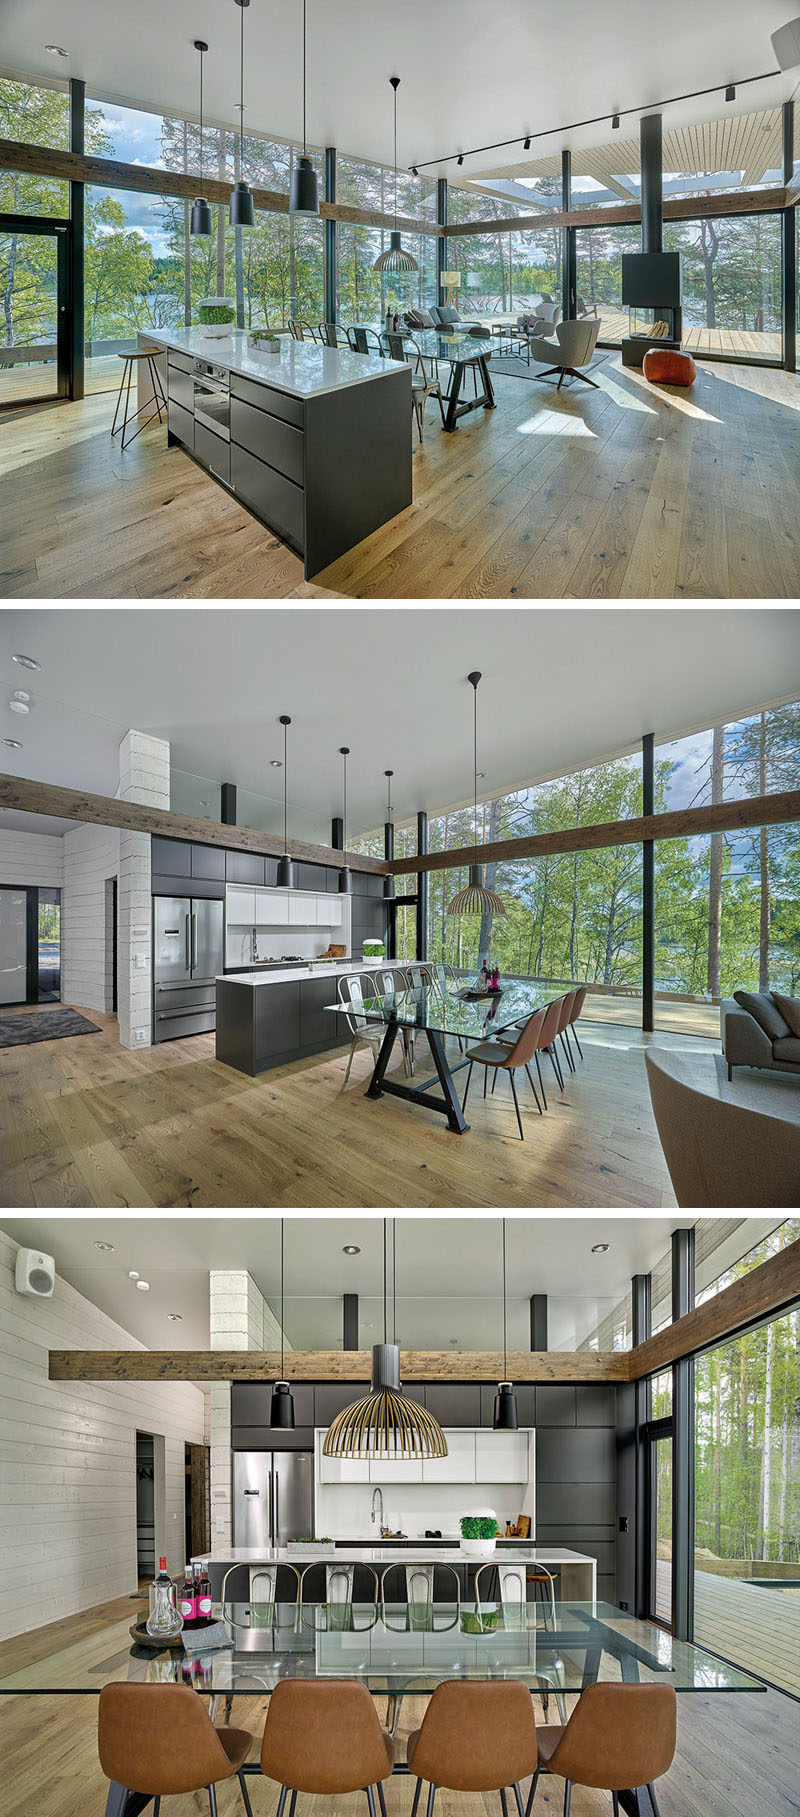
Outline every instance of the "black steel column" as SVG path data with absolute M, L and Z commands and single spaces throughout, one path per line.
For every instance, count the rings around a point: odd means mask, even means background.
M 221 788 L 221 809 L 220 816 L 222 824 L 235 826 L 237 822 L 237 786 L 230 783 L 222 783 Z
M 644 1032 L 652 1032 L 654 1025 L 654 947 L 655 943 L 654 858 L 654 841 L 644 839 L 642 847 L 642 929 L 643 939 L 642 962 L 642 1028 Z M 645 734 L 642 739 L 642 810 L 644 815 L 652 815 L 654 811 L 654 734 Z
M 693 1635 L 694 1568 L 694 1474 L 695 1452 L 694 1387 L 694 1360 L 691 1356 L 678 1359 L 672 1370 L 673 1427 L 672 1460 L 672 1633 L 679 1639 L 691 1642 Z M 694 1227 L 676 1229 L 672 1235 L 672 1321 L 681 1318 L 694 1309 L 695 1238 Z
M 794 373 L 797 368 L 797 272 L 795 224 L 796 207 L 784 207 L 781 215 L 782 235 L 783 321 L 783 356 L 785 369 Z M 794 167 L 794 103 L 790 100 L 783 104 L 782 115 L 783 183 L 788 185 L 793 181 Z
M 346 1293 L 342 1295 L 343 1313 L 343 1341 L 342 1346 L 344 1351 L 354 1351 L 359 1349 L 359 1296 L 354 1293 Z
M 577 286 L 576 263 L 577 257 L 576 232 L 574 228 L 564 227 L 562 231 L 562 314 L 564 320 L 576 318 L 576 290 Z M 566 150 L 561 153 L 562 165 L 562 192 L 561 203 L 563 211 L 568 212 L 571 208 L 571 152 Z
M 68 262 L 69 280 L 69 296 L 67 304 L 70 316 L 70 353 L 69 396 L 75 400 L 83 399 L 85 382 L 84 303 L 85 191 L 84 183 L 70 180 L 70 254 Z M 69 113 L 70 151 L 83 155 L 85 148 L 85 81 L 70 77 L 69 90 Z
M 663 174 L 662 151 L 662 116 L 657 114 L 643 116 L 640 121 L 640 166 L 642 209 L 642 250 L 646 253 L 662 252 L 663 246 Z
M 335 219 L 326 216 L 324 224 L 324 300 L 325 320 L 332 323 L 336 321 L 337 267 L 337 224 Z M 335 204 L 336 199 L 336 174 L 337 156 L 335 147 L 325 147 L 325 203 Z
M 437 303 L 442 306 L 446 301 L 441 276 L 442 272 L 447 268 L 447 252 L 448 242 L 444 234 L 439 234 L 437 238 L 436 262 L 437 268 Z M 446 178 L 438 178 L 437 183 L 437 224 L 443 228 L 447 226 L 447 207 L 448 203 L 447 182 Z
M 546 1351 L 548 1347 L 548 1294 L 535 1294 L 530 1297 L 530 1345 L 531 1351 Z
M 331 847 L 338 852 L 343 850 L 344 838 L 344 826 L 342 817 L 334 816 L 331 823 Z
M 386 937 L 387 957 L 393 960 L 397 958 L 397 907 L 395 898 L 385 898 L 384 903 L 386 914 Z M 384 855 L 387 861 L 393 860 L 395 855 L 394 836 L 394 822 L 387 821 L 384 825 Z
M 417 960 L 425 960 L 428 956 L 428 907 L 429 901 L 428 874 L 425 870 L 417 873 L 416 951 Z M 417 815 L 417 855 L 422 856 L 428 853 L 428 817 L 426 812 L 420 811 Z
M 647 1480 L 648 1464 L 648 1448 L 640 1433 L 649 1416 L 649 1386 L 645 1379 L 634 1383 L 634 1424 L 636 1453 L 634 1507 L 635 1535 L 635 1615 L 644 1619 L 649 1611 L 649 1587 L 648 1583 L 649 1541 L 646 1524 L 649 1501 Z M 648 1273 L 632 1276 L 632 1347 L 644 1342 L 650 1335 L 651 1315 L 651 1278 Z

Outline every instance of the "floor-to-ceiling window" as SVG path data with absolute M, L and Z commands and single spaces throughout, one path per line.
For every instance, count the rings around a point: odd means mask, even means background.
M 641 228 L 637 225 L 599 225 L 595 227 L 576 229 L 576 291 L 578 315 L 600 319 L 599 340 L 617 346 L 628 332 L 628 314 L 622 302 L 621 273 L 621 254 L 641 251 Z
M 758 213 L 683 221 L 664 221 L 663 248 L 682 254 L 683 290 L 683 343 L 690 351 L 753 361 L 782 361 L 781 231 L 779 214 Z
M 35 220 L 66 221 L 69 216 L 69 184 L 62 180 L 18 171 L 0 170 L 0 212 L 9 222 L 0 232 L 0 297 L 3 313 L 0 352 L 0 406 L 39 401 L 59 395 L 58 352 L 60 298 L 58 284 L 59 248 L 57 234 L 29 231 Z M 0 77 L 0 137 L 54 149 L 69 148 L 69 98 L 65 86 L 51 87 Z

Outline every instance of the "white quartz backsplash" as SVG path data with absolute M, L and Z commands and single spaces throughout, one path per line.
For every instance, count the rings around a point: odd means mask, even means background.
M 460 1516 L 474 1511 L 490 1509 L 495 1513 L 502 1533 L 507 1521 L 515 1522 L 519 1514 L 526 1511 L 527 1485 L 391 1485 L 384 1490 L 384 1525 L 391 1531 L 400 1531 L 409 1538 L 423 1538 L 427 1529 L 440 1531 L 443 1539 L 460 1539 Z M 318 1536 L 358 1541 L 364 1543 L 380 1540 L 380 1518 L 377 1512 L 374 1525 L 371 1519 L 372 1486 L 368 1485 L 325 1485 L 317 1483 L 316 1530 Z

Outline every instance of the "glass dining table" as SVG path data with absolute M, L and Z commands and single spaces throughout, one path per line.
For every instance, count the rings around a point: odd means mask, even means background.
M 470 1062 L 462 1055 L 454 1064 L 446 1049 L 446 1037 L 461 1037 L 465 1043 L 482 1042 L 524 1020 L 554 999 L 552 985 L 510 980 L 495 993 L 478 993 L 478 986 L 465 981 L 454 987 L 448 984 L 427 986 L 420 985 L 385 995 L 365 996 L 361 1005 L 344 1007 L 340 1004 L 326 1006 L 326 1014 L 343 1015 L 360 1025 L 385 1023 L 386 1031 L 366 1095 L 373 1100 L 390 1094 L 446 1116 L 450 1130 L 462 1135 L 469 1129 L 454 1084 L 454 1075 Z M 400 1029 L 420 1031 L 426 1037 L 437 1075 L 414 1087 L 385 1077 L 396 1039 Z
M 488 332 L 481 338 L 462 329 L 416 329 L 400 326 L 397 331 L 405 339 L 413 340 L 426 362 L 449 364 L 452 372 L 450 384 L 444 393 L 446 408 L 443 430 L 450 433 L 457 428 L 459 418 L 475 410 L 497 408 L 488 362 L 497 351 L 497 341 Z M 468 399 L 462 395 L 465 373 L 472 368 L 479 375 L 481 383 L 475 387 L 474 395 Z M 381 324 L 356 324 L 367 327 L 379 337 L 384 330 Z
M 555 1700 L 562 1720 L 569 1716 L 565 1701 L 596 1682 L 667 1683 L 678 1693 L 764 1693 L 764 1684 L 697 1646 L 675 1639 L 662 1629 L 606 1602 L 556 1602 L 554 1614 L 549 1606 L 497 1601 L 452 1603 L 253 1603 L 215 1605 L 217 1646 L 207 1651 L 200 1638 L 187 1631 L 176 1646 L 153 1650 L 130 1638 L 129 1619 L 113 1622 L 13 1670 L 13 1642 L 3 1646 L 6 1670 L 0 1667 L 0 1695 L 98 1695 L 105 1684 L 124 1682 L 158 1684 L 184 1683 L 209 1697 L 212 1716 L 222 1700 L 229 1712 L 235 1696 L 267 1696 L 283 1678 L 357 1679 L 375 1696 L 389 1699 L 395 1710 L 403 1696 L 429 1697 L 438 1684 L 450 1680 L 517 1680 Z M 137 1817 L 150 1800 L 112 1784 L 105 1817 Z M 654 1817 L 646 1787 L 619 1794 L 622 1809 L 639 1817 Z M 394 1769 L 405 1774 L 405 1762 Z

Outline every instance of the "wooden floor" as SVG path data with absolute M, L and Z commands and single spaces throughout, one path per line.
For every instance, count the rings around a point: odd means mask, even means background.
M 315 578 L 315 588 L 350 598 L 795 598 L 800 590 L 800 380 L 779 370 L 702 364 L 691 393 L 652 388 L 611 353 L 595 370 L 599 391 L 572 380 L 557 395 L 554 381 L 496 375 L 497 410 L 468 416 L 453 436 L 443 435 L 430 405 L 424 445 L 414 450 L 414 504 Z M 5 419 L 0 454 L 1 592 L 13 598 L 291 598 L 302 584 L 301 562 L 178 449 L 166 450 L 164 426 L 152 425 L 124 453 L 108 439 L 115 398 L 106 392 L 77 404 L 47 405 Z
M 782 335 L 778 332 L 704 327 L 683 323 L 682 347 L 695 355 L 714 354 L 730 358 L 743 357 L 747 359 L 780 360 L 782 356 Z M 618 342 L 630 332 L 628 310 L 615 309 L 607 305 L 598 304 L 597 312 L 601 320 L 600 339 Z
M 797 1703 L 772 1690 L 762 1694 L 678 1696 L 678 1750 L 669 1772 L 657 1785 L 662 1817 L 796 1817 L 800 1809 Z M 107 1787 L 98 1763 L 96 1741 L 97 1703 L 95 1696 L 10 1696 L 0 1699 L 0 1744 L 3 1762 L 2 1817 L 101 1817 Z M 53 1631 L 41 1630 L 0 1646 L 0 1672 L 39 1658 L 54 1645 Z M 497 1796 L 441 1792 L 442 1817 L 500 1817 Z M 264 1695 L 235 1699 L 232 1721 L 255 1737 L 249 1759 L 256 1760 L 268 1702 Z M 299 1803 L 299 1817 L 364 1817 L 366 1802 L 361 1794 Z M 611 1817 L 609 1794 L 577 1787 L 572 1794 L 572 1817 Z M 544 1777 L 537 1791 L 533 1817 L 561 1817 L 563 1781 Z M 400 1776 L 386 1783 L 388 1817 L 408 1817 L 414 1781 Z M 248 1778 L 254 1817 L 266 1817 L 274 1811 L 277 1789 L 270 1781 Z M 171 1817 L 205 1817 L 208 1807 L 204 1794 L 170 1798 L 161 1809 Z M 406 1734 L 421 1722 L 424 1700 L 409 1698 L 402 1703 L 398 1733 L 398 1755 L 404 1758 Z M 91 1636 L 93 1611 L 58 1624 L 57 1645 Z M 135 1604 L 123 1597 L 97 1612 L 96 1629 L 118 1616 L 124 1634 Z M 236 1782 L 219 1787 L 219 1817 L 244 1817 Z M 533 1699 L 537 1723 L 544 1721 L 540 1699 Z
M 585 1060 L 565 1076 L 564 1096 L 544 1075 L 549 1110 L 540 1119 L 531 1096 L 521 1098 L 526 1141 L 519 1139 L 510 1091 L 504 1078 L 484 1103 L 481 1074 L 475 1073 L 468 1106 L 470 1131 L 461 1137 L 448 1131 L 444 1118 L 395 1098 L 368 1101 L 371 1051 L 359 1048 L 345 1089 L 345 1048 L 250 1078 L 216 1061 L 212 1034 L 131 1052 L 119 1046 L 115 1019 L 85 1010 L 102 1032 L 0 1050 L 0 1205 L 6 1207 L 367 1207 L 663 1207 L 675 1203 L 651 1112 L 644 1065 L 645 1043 L 684 1045 L 678 1037 L 580 1024 Z M 417 1079 L 431 1076 L 423 1054 L 418 1061 Z M 462 1097 L 467 1073 L 456 1075 Z
M 695 1574 L 695 1634 L 698 1642 L 727 1657 L 735 1657 L 744 1670 L 754 1670 L 800 1699 L 800 1588 L 770 1589 L 696 1569 Z M 766 1564 L 763 1575 L 770 1575 Z M 800 1710 L 797 1727 L 800 1733 Z

